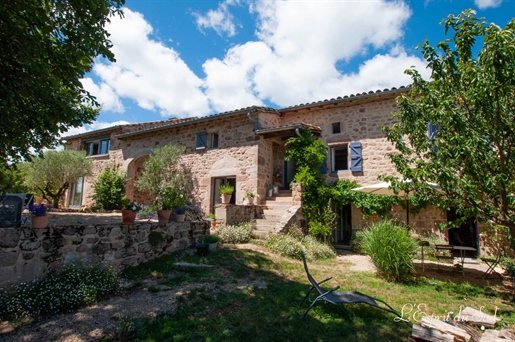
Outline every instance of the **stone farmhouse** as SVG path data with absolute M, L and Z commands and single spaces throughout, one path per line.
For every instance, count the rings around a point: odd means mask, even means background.
M 257 232 L 279 231 L 288 224 L 298 222 L 302 223 L 300 190 L 296 187 L 290 189 L 296 166 L 284 160 L 285 144 L 287 139 L 310 127 L 328 147 L 326 167 L 321 169 L 329 181 L 344 179 L 354 180 L 361 185 L 377 183 L 379 175 L 396 175 L 395 169 L 385 154 L 394 150 L 393 146 L 386 138 L 380 127 L 394 123 L 391 112 L 396 110 L 396 97 L 410 89 L 401 87 L 341 97 L 279 109 L 260 107 L 250 107 L 198 118 L 176 119 L 136 124 L 122 125 L 66 137 L 68 149 L 85 150 L 94 162 L 93 176 L 82 179 L 70 189 L 66 199 L 66 206 L 91 205 L 92 185 L 105 167 L 116 165 L 126 172 L 127 178 L 126 197 L 148 204 L 151 200 L 135 188 L 134 181 L 140 175 L 145 161 L 154 148 L 170 143 L 180 144 L 187 148 L 182 160 L 193 176 L 194 190 L 189 199 L 205 214 L 216 211 L 217 218 L 227 223 L 246 215 L 255 220 Z M 333 234 L 333 243 L 337 245 L 348 245 L 353 232 L 365 226 L 360 211 L 351 204 L 338 209 L 338 225 Z M 440 232 L 435 225 L 448 220 L 450 214 L 429 207 L 417 215 L 410 217 L 410 224 L 419 234 Z M 479 247 L 479 237 L 477 225 L 472 221 L 461 237 L 469 246 Z M 236 187 L 230 205 L 221 205 L 218 188 L 224 182 Z M 258 195 L 253 206 L 246 205 L 245 195 L 249 190 Z M 405 220 L 405 211 L 401 206 L 392 210 L 392 216 Z

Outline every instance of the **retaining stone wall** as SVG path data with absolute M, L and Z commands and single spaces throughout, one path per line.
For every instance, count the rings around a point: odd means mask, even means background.
M 94 265 L 104 264 L 120 269 L 129 266 L 133 266 L 176 251 L 185 249 L 193 245 L 199 236 L 209 232 L 209 223 L 205 221 L 191 222 L 171 222 L 167 224 L 151 223 L 138 223 L 133 226 L 114 224 L 78 226 L 50 227 L 43 229 L 33 229 L 29 227 L 13 228 L 0 228 L 0 288 L 6 289 L 17 283 L 31 281 L 51 270 L 64 264 L 79 260 Z M 152 231 L 160 233 L 163 239 L 153 246 L 149 242 L 149 235 Z

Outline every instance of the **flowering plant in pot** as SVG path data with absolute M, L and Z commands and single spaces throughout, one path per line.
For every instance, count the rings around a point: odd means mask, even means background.
M 33 228 L 46 228 L 48 224 L 48 219 L 47 212 L 51 210 L 53 208 L 50 206 L 48 206 L 44 204 L 34 204 L 36 205 L 31 205 L 29 206 L 29 210 L 32 215 L 31 221 L 32 227 Z
M 136 216 L 138 212 L 139 211 L 143 209 L 142 205 L 137 203 L 136 201 L 129 201 L 131 200 L 125 198 L 123 201 L 122 218 L 122 224 L 129 225 L 134 225 L 135 223 Z
M 246 196 L 248 204 L 253 204 L 254 198 L 255 196 L 253 192 L 249 191 L 248 193 L 247 191 L 245 198 Z
M 29 206 L 29 210 L 33 217 L 34 216 L 46 216 L 48 211 L 49 211 L 53 208 L 50 206 L 45 205 L 47 204 L 35 204 Z
M 136 212 L 137 212 L 143 209 L 142 205 L 137 203 L 137 201 L 130 201 L 129 199 L 125 199 L 123 203 L 124 203 L 122 211 L 123 210 L 128 210 Z

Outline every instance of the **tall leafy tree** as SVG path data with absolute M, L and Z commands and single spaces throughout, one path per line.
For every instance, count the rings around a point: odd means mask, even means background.
M 87 157 L 85 151 L 63 150 L 61 151 L 49 150 L 40 157 L 34 157 L 28 162 L 20 164 L 20 168 L 25 174 L 25 185 L 36 190 L 41 197 L 50 202 L 54 208 L 59 208 L 59 203 L 66 191 L 70 186 L 78 181 L 79 177 L 91 175 L 92 169 L 92 162 Z
M 85 123 L 91 123 L 98 114 L 98 104 L 93 96 L 84 89 L 80 81 L 91 68 L 95 56 L 103 56 L 111 61 L 115 60 L 105 26 L 111 15 L 121 14 L 120 8 L 126 0 L 10 0 L 0 2 L 0 117 L 0 161 L 16 160 L 29 156 L 31 147 L 38 151 L 45 147 L 51 147 L 57 142 L 59 135 L 71 127 L 79 127 Z
M 23 184 L 24 180 L 24 176 L 18 169 L 16 164 L 9 165 L 5 164 L 4 165 L 0 164 L 0 194 L 9 193 L 24 193 L 28 192 L 27 187 Z
M 504 29 L 493 23 L 488 23 L 482 18 L 476 18 L 473 10 L 467 10 L 456 16 L 452 14 L 442 21 L 446 33 L 453 31 L 453 38 L 440 42 L 435 49 L 426 41 L 422 46 L 422 52 L 432 73 L 430 80 L 424 80 L 416 69 L 407 70 L 413 81 L 411 91 L 398 99 L 399 112 L 394 114 L 399 123 L 385 129 L 389 140 L 394 143 L 400 153 L 389 155 L 399 172 L 406 178 L 412 179 L 414 184 L 421 186 L 420 194 L 430 196 L 423 188 L 425 181 L 436 181 L 442 188 L 444 193 L 435 195 L 435 203 L 444 209 L 454 206 L 459 214 L 466 216 L 474 215 L 510 229 L 512 245 L 515 237 L 515 18 Z

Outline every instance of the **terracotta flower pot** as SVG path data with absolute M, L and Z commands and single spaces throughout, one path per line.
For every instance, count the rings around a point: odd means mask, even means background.
M 44 216 L 32 216 L 31 220 L 32 228 L 38 229 L 42 228 L 46 228 L 48 224 L 48 219 L 50 218 L 46 215 Z
M 134 211 L 126 209 L 122 209 L 122 224 L 127 225 L 135 225 L 135 221 L 137 213 L 137 211 Z
M 247 197 L 247 201 L 249 205 L 252 205 L 254 202 L 254 197 Z
M 171 210 L 157 210 L 158 220 L 159 223 L 168 223 L 170 219 L 171 214 Z
M 232 194 L 222 194 L 221 196 L 222 204 L 229 204 L 231 200 Z
M 176 214 L 175 217 L 175 221 L 178 222 L 184 222 L 185 220 L 185 216 L 187 215 L 183 214 Z

